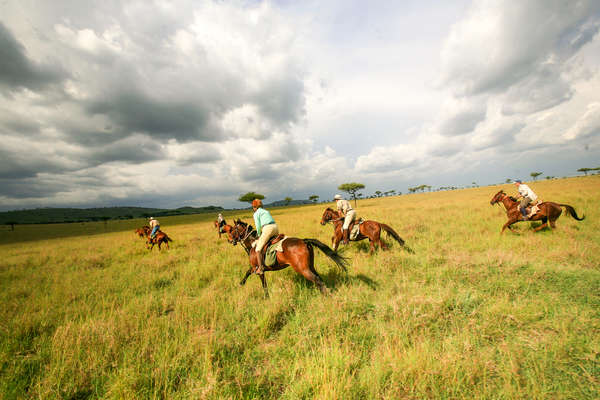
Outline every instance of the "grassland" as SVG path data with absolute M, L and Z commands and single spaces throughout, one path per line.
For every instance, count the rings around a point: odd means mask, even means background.
M 544 199 L 570 204 L 587 219 L 580 223 L 563 214 L 554 230 L 532 234 L 529 223 L 520 223 L 519 234 L 498 235 L 505 218 L 503 210 L 488 203 L 500 186 L 358 201 L 358 215 L 391 224 L 416 252 L 413 256 L 392 245 L 391 251 L 369 256 L 367 242 L 351 244 L 345 254 L 352 257 L 347 276 L 319 254 L 316 267 L 333 293 L 325 297 L 291 269 L 267 274 L 271 297 L 265 301 L 259 279 L 253 276 L 243 288 L 237 285 L 248 265 L 244 251 L 218 239 L 209 215 L 161 218 L 163 229 L 175 240 L 170 251 L 149 253 L 132 231 L 142 220 L 44 226 L 18 226 L 14 232 L 0 232 L 0 396 L 4 398 L 211 398 L 355 399 L 374 398 L 411 398 L 600 399 L 600 176 L 531 183 L 532 188 Z M 282 232 L 295 236 L 317 238 L 329 244 L 331 227 L 318 225 L 324 204 L 272 210 Z M 248 211 L 236 215 L 251 221 Z

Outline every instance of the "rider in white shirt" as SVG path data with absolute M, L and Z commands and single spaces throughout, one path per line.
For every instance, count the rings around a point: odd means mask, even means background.
M 347 200 L 343 199 L 341 195 L 337 194 L 333 197 L 337 204 L 337 208 L 341 213 L 344 217 L 344 221 L 342 229 L 343 235 L 343 243 L 348 245 L 349 241 L 349 226 L 354 220 L 356 216 L 356 211 L 352 209 L 351 205 Z
M 519 208 L 523 216 L 523 220 L 527 220 L 527 213 L 526 208 L 530 203 L 535 202 L 538 198 L 536 194 L 532 191 L 530 187 L 522 183 L 522 181 L 517 179 L 514 182 L 517 188 L 518 188 L 519 196 L 521 199 L 520 203 Z

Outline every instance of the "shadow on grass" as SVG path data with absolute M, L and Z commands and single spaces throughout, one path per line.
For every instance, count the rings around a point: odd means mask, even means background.
M 351 275 L 336 268 L 333 268 L 323 273 L 319 272 L 319 273 L 327 288 L 333 291 L 337 290 L 338 287 L 343 286 L 353 286 L 362 283 L 367 285 L 370 289 L 374 291 L 378 289 L 380 285 L 378 282 L 363 274 Z M 293 279 L 296 284 L 305 287 L 316 287 L 313 283 L 305 279 L 303 276 L 296 274 Z

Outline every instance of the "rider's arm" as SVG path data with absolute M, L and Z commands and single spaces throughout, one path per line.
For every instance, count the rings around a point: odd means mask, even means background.
M 262 235 L 261 234 L 261 228 L 259 211 L 258 209 L 254 214 L 254 218 L 256 229 L 258 236 Z

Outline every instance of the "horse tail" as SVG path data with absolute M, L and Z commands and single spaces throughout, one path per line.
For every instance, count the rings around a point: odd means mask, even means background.
M 379 224 L 382 228 L 388 235 L 393 237 L 399 244 L 405 248 L 408 253 L 414 254 L 414 252 L 411 248 L 407 246 L 402 238 L 389 226 L 385 224 L 381 223 Z
M 319 249 L 328 257 L 340 268 L 345 272 L 347 272 L 346 265 L 348 261 L 348 258 L 342 256 L 336 252 L 331 249 L 330 247 L 316 239 L 304 238 L 306 239 L 302 239 L 309 247 L 313 246 Z
M 572 206 L 565 204 L 559 204 L 559 206 L 564 207 L 565 207 L 567 214 L 568 214 L 575 219 L 579 221 L 581 221 L 586 218 L 585 217 L 583 214 L 581 218 L 579 218 L 575 210 Z

